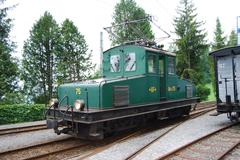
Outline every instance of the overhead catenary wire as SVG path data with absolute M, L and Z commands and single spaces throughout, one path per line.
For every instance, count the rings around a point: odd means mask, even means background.
M 142 18 L 130 21 L 129 20 L 125 20 L 125 21 L 118 24 L 112 24 L 114 25 L 107 27 L 102 28 L 115 38 L 119 38 L 120 37 L 113 32 L 113 28 L 115 28 L 121 26 L 129 26 L 133 31 L 140 36 L 140 39 L 142 39 L 146 41 L 148 40 L 144 34 L 139 30 L 131 26 L 130 24 L 134 24 L 141 23 L 145 21 L 149 21 L 150 22 L 166 35 L 165 37 L 161 37 L 161 39 L 163 39 L 170 38 L 171 36 L 168 32 L 161 27 L 155 22 L 154 23 L 154 19 L 153 16 L 149 15 L 146 15 L 148 16 Z

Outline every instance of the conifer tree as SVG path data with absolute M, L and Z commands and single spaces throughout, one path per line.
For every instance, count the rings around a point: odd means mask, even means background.
M 181 0 L 180 5 L 177 10 L 177 16 L 174 20 L 175 30 L 177 37 L 176 43 L 177 51 L 176 50 L 177 58 L 177 73 L 183 78 L 191 79 L 196 86 L 197 84 L 197 93 L 202 99 L 206 99 L 210 92 L 205 86 L 206 80 L 204 74 L 207 64 L 203 64 L 207 58 L 206 53 L 208 50 L 208 46 L 206 40 L 206 33 L 203 27 L 203 21 L 197 21 L 197 16 L 196 9 L 194 5 L 191 0 Z
M 237 33 L 233 30 L 232 30 L 229 37 L 227 44 L 227 46 L 231 47 L 236 46 L 237 46 Z
M 226 36 L 225 38 L 224 33 L 222 29 L 221 23 L 218 17 L 216 20 L 216 27 L 214 33 L 214 41 L 212 45 L 212 51 L 220 49 L 225 47 L 226 45 Z
M 8 19 L 7 13 L 10 8 L 8 7 L 4 7 L 4 0 L 0 0 L 0 101 L 1 103 L 2 99 L 14 91 L 17 86 L 17 79 L 18 67 L 11 54 L 14 50 L 15 49 L 15 45 L 10 38 L 10 33 L 12 26 L 12 21 L 9 17 Z
M 214 41 L 211 47 L 212 52 L 213 51 L 226 47 L 226 36 L 225 38 L 221 23 L 219 18 L 217 18 L 216 21 L 216 27 L 214 33 Z M 211 57 L 209 57 L 210 73 L 211 80 L 214 92 L 215 92 L 216 88 L 215 84 L 215 80 L 214 65 L 213 58 Z

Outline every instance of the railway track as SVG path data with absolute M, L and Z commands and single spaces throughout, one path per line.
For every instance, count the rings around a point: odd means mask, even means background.
M 145 133 L 150 132 L 157 129 L 162 129 L 165 127 L 161 125 L 161 128 L 148 128 L 137 131 L 134 131 L 121 136 L 116 137 L 108 138 L 102 142 L 98 142 L 94 143 L 73 138 L 69 138 L 57 141 L 49 142 L 21 148 L 16 150 L 7 151 L 7 152 L 0 153 L 0 160 L 3 159 L 56 159 L 71 158 L 84 159 L 101 152 L 109 148 L 118 143 L 120 143 L 141 135 Z M 212 102 L 211 104 L 205 105 L 205 107 L 196 107 L 196 109 L 189 114 L 191 118 L 197 117 L 210 111 L 214 109 Z M 170 129 L 165 132 L 162 136 L 166 134 L 184 122 L 174 123 L 170 128 Z M 126 159 L 130 159 L 143 150 L 144 148 L 138 151 L 131 156 Z M 156 141 L 157 139 L 145 146 L 145 148 Z M 185 116 L 183 121 L 187 120 Z M 32 131 L 29 129 L 27 129 L 27 131 Z M 14 133 L 20 133 L 15 131 Z M 19 132 L 25 132 L 24 130 Z M 158 139 L 162 137 L 160 135 Z M 167 128 L 167 123 L 166 126 Z
M 62 152 L 76 148 L 83 147 L 87 145 L 88 145 L 88 143 L 75 138 L 67 138 L 61 140 L 48 142 L 34 145 L 24 147 L 13 150 L 11 150 L 4 152 L 0 153 L 0 159 L 4 159 L 5 160 L 10 159 L 8 160 L 15 159 L 22 159 L 20 160 L 26 159 L 24 160 L 29 159 L 27 160 L 34 159 L 43 158 L 49 156 L 49 155 Z
M 10 128 L 6 128 L 0 129 L 0 135 L 15 134 L 17 133 L 28 132 L 40 130 L 47 129 L 46 124 L 37 124 L 39 125 L 26 126 L 18 127 Z
M 147 144 L 127 157 L 126 160 L 128 160 L 132 159 L 142 152 L 152 144 L 176 128 L 181 125 L 185 122 L 190 119 L 193 119 L 198 117 L 209 112 L 210 111 L 214 110 L 215 108 L 215 104 L 211 104 L 213 103 L 209 104 L 203 108 L 200 109 L 198 108 L 190 113 L 190 117 L 187 119 L 174 125 L 167 130 L 162 134 L 157 137 L 157 138 L 152 141 L 151 141 Z
M 240 130 L 239 132 L 240 127 L 235 125 L 239 124 L 240 123 L 236 123 L 223 128 L 222 128 L 193 141 L 177 149 L 158 158 L 159 159 L 173 160 L 176 159 L 195 159 L 199 160 L 212 159 L 221 160 L 225 157 L 235 148 L 240 145 Z
M 98 148 L 95 149 L 89 153 L 84 155 L 77 155 L 70 157 L 73 159 L 86 159 L 107 149 L 110 148 L 116 144 L 119 143 L 126 141 L 130 139 L 141 135 L 145 133 L 150 132 L 156 129 L 155 127 L 151 128 L 145 129 L 144 130 L 136 132 L 116 141 L 113 143 L 111 143 L 108 145 Z M 172 125 L 170 128 L 168 123 L 166 126 L 162 126 L 158 128 L 157 129 L 163 129 L 169 127 L 169 129 L 168 129 L 155 139 L 147 144 L 143 147 L 138 150 L 126 158 L 127 159 L 131 159 L 141 152 L 153 143 L 171 131 L 186 121 L 189 120 L 189 118 L 188 118 L 184 120 L 182 122 L 182 118 L 180 123 L 179 121 L 177 124 L 172 124 Z M 215 109 L 215 104 L 212 102 L 207 105 L 205 103 L 203 108 L 203 106 L 201 106 L 200 110 L 197 106 L 195 110 L 191 112 L 190 116 L 190 119 L 191 119 L 195 118 Z

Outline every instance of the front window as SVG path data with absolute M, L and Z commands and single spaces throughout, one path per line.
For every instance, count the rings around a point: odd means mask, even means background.
M 120 55 L 112 55 L 110 58 L 110 63 L 111 67 L 110 71 L 113 72 L 120 72 Z
M 156 73 L 156 56 L 154 55 L 149 55 L 148 58 L 148 72 L 151 73 Z
M 128 53 L 127 55 L 126 53 L 125 60 L 125 71 L 135 71 L 136 69 L 136 58 L 135 53 Z

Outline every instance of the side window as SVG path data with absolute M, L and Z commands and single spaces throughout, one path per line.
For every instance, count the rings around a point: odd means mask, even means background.
M 159 73 L 162 77 L 164 74 L 164 64 L 163 59 L 160 59 L 159 62 Z
M 154 55 L 149 55 L 148 58 L 148 73 L 156 73 L 157 68 L 156 67 L 156 56 Z
M 129 53 L 125 55 L 125 71 L 135 71 L 136 69 L 136 57 L 135 53 Z
M 172 74 L 171 75 L 175 74 L 175 65 L 174 58 L 172 57 L 168 57 L 168 74 Z
M 110 58 L 110 63 L 111 67 L 110 71 L 113 72 L 119 72 L 120 70 L 120 55 L 112 55 Z

